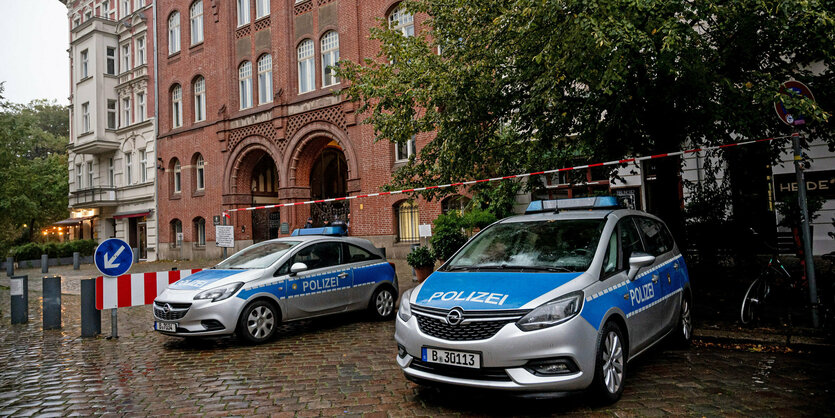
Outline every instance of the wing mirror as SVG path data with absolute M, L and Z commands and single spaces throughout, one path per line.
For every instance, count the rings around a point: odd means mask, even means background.
M 633 252 L 629 259 L 629 263 L 628 280 L 634 280 L 637 275 L 638 271 L 642 268 L 650 265 L 654 263 L 657 257 L 646 253 L 640 252 Z
M 306 271 L 308 268 L 306 264 L 300 262 L 296 262 L 291 266 L 290 271 L 290 275 L 293 276 L 300 272 Z

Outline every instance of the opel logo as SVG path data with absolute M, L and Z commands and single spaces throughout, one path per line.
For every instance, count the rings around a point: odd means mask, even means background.
M 163 312 L 166 314 L 169 314 L 172 309 L 171 305 L 167 303 L 166 303 L 163 308 Z
M 451 309 L 448 313 L 446 317 L 448 324 L 455 326 L 461 323 L 463 319 L 463 312 L 460 308 L 456 307 L 456 308 Z

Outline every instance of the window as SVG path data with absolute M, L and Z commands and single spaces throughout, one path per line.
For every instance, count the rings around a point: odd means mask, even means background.
M 147 151 L 145 150 L 140 150 L 140 182 L 142 182 L 143 183 L 147 181 Z
M 418 242 L 419 238 L 418 233 L 418 223 L 419 219 L 418 214 L 418 206 L 413 202 L 405 201 L 396 207 L 396 217 L 398 224 L 397 232 L 398 234 L 398 241 L 403 242 Z
M 77 164 L 75 165 L 76 177 L 76 190 L 82 189 L 83 188 L 82 183 L 82 166 L 81 164 Z
M 93 162 L 87 162 L 87 186 L 91 188 L 92 188 L 93 184 L 93 174 L 94 176 L 93 167 Z
M 258 74 L 259 96 L 259 104 L 271 103 L 273 94 L 272 85 L 272 64 L 271 55 L 267 54 L 261 57 L 258 61 Z
M 135 0 L 135 9 L 137 10 L 144 7 L 145 5 L 145 0 Z
M 601 279 L 607 278 L 617 271 L 618 271 L 618 236 L 615 231 L 610 237 L 604 258 L 601 275 Z
M 122 12 L 121 16 L 124 18 L 125 17 L 130 13 L 130 0 L 122 0 L 121 4 Z
M 146 57 L 145 38 L 141 37 L 136 40 L 137 61 L 137 65 L 141 65 L 146 64 Z
M 141 122 L 145 120 L 146 110 L 145 93 L 137 93 L 137 113 L 135 118 L 137 122 Z
M 395 161 L 398 162 L 407 161 L 411 155 L 415 154 L 416 151 L 415 146 L 415 136 L 413 135 L 409 141 L 405 144 L 395 143 L 395 154 L 396 158 Z
M 266 16 L 270 14 L 270 0 L 256 0 L 256 19 Z
M 304 263 L 308 268 L 308 270 L 319 269 L 334 266 L 340 264 L 340 259 L 341 243 L 337 242 L 325 242 L 311 245 L 298 251 L 288 265 L 298 262 Z
M 238 26 L 242 26 L 250 23 L 250 10 L 249 6 L 250 0 L 237 0 L 238 25 Z
M 175 159 L 174 166 L 173 185 L 174 193 L 178 193 L 181 192 L 181 166 L 179 161 Z
M 76 16 L 73 21 L 73 28 L 80 26 L 81 20 L 79 16 Z
M 199 217 L 194 220 L 194 242 L 196 246 L 205 246 L 206 242 L 205 229 L 205 218 Z
M 648 253 L 655 256 L 661 255 L 673 249 L 673 240 L 665 226 L 656 220 L 642 217 L 636 217 L 635 220 L 639 229 Z
M 133 184 L 132 171 L 132 154 L 128 152 L 129 153 L 125 153 L 125 186 Z
M 107 129 L 117 129 L 117 100 L 107 100 Z
M 390 29 L 400 32 L 402 35 L 407 37 L 414 36 L 414 30 L 413 15 L 407 12 L 401 4 L 393 10 L 388 19 Z
M 465 196 L 459 195 L 454 195 L 447 198 L 442 201 L 442 213 L 446 214 L 450 212 L 455 211 L 459 214 L 463 213 L 464 209 L 470 204 L 471 199 Z
M 82 103 L 82 133 L 86 133 L 91 131 L 90 115 L 89 110 L 89 102 Z
M 344 263 L 350 263 L 366 261 L 380 259 L 380 257 L 369 252 L 361 248 L 354 245 L 343 243 L 343 254 L 345 259 Z
M 113 159 L 112 157 L 108 159 L 108 185 L 112 187 L 115 185 L 115 176 L 114 157 Z
M 168 32 L 169 40 L 168 44 L 169 50 L 169 55 L 180 51 L 180 16 L 178 12 L 173 12 L 170 16 L 168 22 Z
M 117 73 L 116 66 L 116 48 L 112 47 L 106 47 L 106 73 L 110 75 L 114 75 Z
M 92 18 L 92 10 L 88 9 L 84 11 L 84 20 L 87 21 Z
M 638 231 L 636 228 L 632 216 L 618 222 L 618 231 L 622 256 L 620 262 L 620 269 L 627 269 L 629 266 L 629 259 L 633 252 L 643 252 L 644 248 Z
M 123 111 L 122 128 L 131 124 L 131 106 L 130 99 L 131 98 L 127 97 L 122 99 L 122 113 Z
M 299 93 L 305 93 L 311 91 L 315 88 L 315 74 L 314 51 L 314 45 L 312 40 L 308 39 L 301 42 L 297 50 L 298 61 Z
M 177 248 L 182 246 L 183 233 L 182 232 L 182 223 L 179 219 L 175 219 L 170 222 L 171 228 L 171 232 L 172 234 L 171 239 L 172 247 Z
M 332 67 L 336 65 L 339 59 L 339 39 L 336 31 L 329 31 L 322 37 L 321 44 L 323 80 L 323 86 L 328 86 L 338 84 L 339 80 L 333 73 L 334 71 Z
M 197 122 L 205 120 L 206 116 L 205 107 L 206 107 L 205 90 L 205 81 L 203 77 L 198 77 L 194 83 L 194 91 L 195 121 Z
M 202 156 L 198 154 L 195 166 L 196 166 L 196 190 L 203 190 L 205 187 L 204 176 L 205 168 L 205 164 L 204 160 Z
M 191 5 L 190 12 L 191 36 L 191 45 L 195 45 L 199 43 L 203 42 L 203 9 L 202 0 L 198 0 Z
M 102 16 L 107 17 L 109 17 L 110 11 L 110 7 L 109 0 L 103 0 L 101 4 Z
M 172 124 L 174 128 L 182 127 L 182 91 L 181 86 L 177 84 L 172 89 L 171 98 L 172 96 Z
M 130 66 L 130 44 L 124 44 L 126 45 L 122 45 L 122 69 L 121 67 L 122 72 L 128 71 L 131 67 Z
M 252 98 L 252 64 L 248 61 L 246 61 L 239 66 L 239 81 L 240 103 L 240 109 L 246 109 L 252 107 L 253 103 Z
M 87 77 L 88 77 L 88 50 L 84 49 L 86 50 L 81 51 L 81 60 L 80 58 L 81 64 L 81 78 L 83 79 Z

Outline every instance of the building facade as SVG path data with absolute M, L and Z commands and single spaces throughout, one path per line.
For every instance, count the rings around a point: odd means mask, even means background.
M 156 134 L 154 84 L 154 25 L 152 0 L 60 0 L 67 6 L 70 23 L 70 88 L 69 201 L 71 218 L 60 223 L 67 226 L 71 239 L 104 239 L 114 237 L 123 239 L 138 251 L 140 260 L 157 260 L 157 221 L 155 183 L 157 168 L 155 140 Z

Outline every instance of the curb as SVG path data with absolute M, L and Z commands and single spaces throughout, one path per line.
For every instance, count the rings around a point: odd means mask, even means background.
M 794 350 L 815 351 L 831 351 L 835 350 L 835 341 L 831 338 L 812 336 L 750 332 L 743 332 L 707 329 L 694 329 L 694 339 L 706 342 L 732 344 L 748 344 L 790 348 Z

